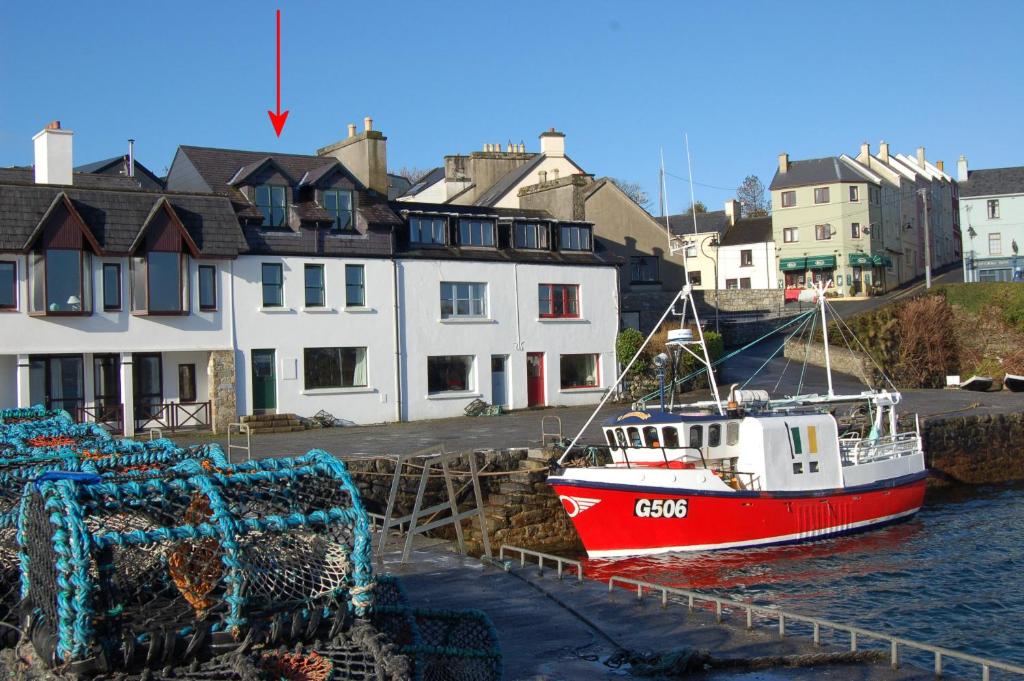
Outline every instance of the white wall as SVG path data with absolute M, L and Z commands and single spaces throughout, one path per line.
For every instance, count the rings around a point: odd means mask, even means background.
M 404 417 L 409 420 L 462 416 L 464 407 L 476 397 L 491 403 L 491 355 L 508 355 L 507 382 L 511 407 L 517 409 L 527 407 L 527 352 L 545 352 L 545 401 L 547 405 L 576 405 L 598 403 L 604 388 L 615 379 L 614 344 L 618 322 L 615 268 L 605 267 L 417 260 L 407 259 L 398 261 L 401 304 L 404 309 L 402 334 Z M 442 281 L 487 283 L 487 318 L 470 320 L 442 320 L 440 310 L 440 285 Z M 470 355 L 475 357 L 473 382 L 470 391 L 428 395 L 427 356 Z M 541 283 L 580 285 L 580 319 L 540 320 L 538 308 L 538 288 Z M 599 354 L 599 387 L 562 391 L 559 378 L 559 359 L 562 354 L 590 354 Z
M 518 192 L 520 188 L 540 183 L 540 173 L 546 171 L 546 181 L 552 181 L 583 172 L 564 156 L 552 157 L 546 156 L 536 168 L 516 185 L 508 190 L 494 206 L 502 208 L 520 208 Z
M 18 406 L 17 393 L 17 357 L 13 355 L 0 355 L 0 409 L 14 408 Z
M 236 395 L 239 415 L 252 413 L 251 350 L 256 349 L 275 349 L 277 412 L 311 416 L 323 409 L 338 418 L 356 424 L 377 423 L 396 420 L 393 271 L 391 261 L 386 259 L 326 258 L 291 256 L 242 256 L 235 262 L 236 330 Z M 304 382 L 303 350 L 310 347 L 367 347 L 367 387 L 306 390 Z M 281 263 L 284 283 L 284 308 L 279 310 L 262 308 L 262 263 Z M 305 310 L 304 264 L 323 264 L 324 270 L 326 305 L 324 309 Z M 345 264 L 364 265 L 365 308 L 345 309 Z
M 718 285 L 720 289 L 726 289 L 726 279 L 751 278 L 750 287 L 756 289 L 773 289 L 778 287 L 778 279 L 775 255 L 775 242 L 768 242 L 719 247 L 718 252 Z M 750 250 L 752 257 L 752 266 L 741 266 L 741 251 Z

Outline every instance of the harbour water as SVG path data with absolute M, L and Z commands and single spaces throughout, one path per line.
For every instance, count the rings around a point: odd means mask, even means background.
M 787 611 L 826 618 L 1016 664 L 1024 664 L 1024 485 L 952 489 L 930 492 L 925 508 L 910 521 L 871 532 L 817 542 L 760 549 L 679 554 L 629 559 L 588 561 L 586 572 L 595 579 L 612 574 L 711 593 L 743 601 L 775 605 Z

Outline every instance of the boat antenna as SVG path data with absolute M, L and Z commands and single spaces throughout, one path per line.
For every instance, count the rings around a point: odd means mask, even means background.
M 821 314 L 825 362 L 829 397 L 834 397 L 832 372 L 831 370 L 829 346 L 826 312 L 826 308 L 825 289 L 827 285 L 823 280 L 817 284 L 818 302 L 820 308 Z

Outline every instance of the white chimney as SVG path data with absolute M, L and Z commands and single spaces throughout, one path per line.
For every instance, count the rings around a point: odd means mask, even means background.
M 917 161 L 920 168 L 925 169 L 925 147 L 918 147 L 916 151 L 917 151 Z
M 958 161 L 957 168 L 957 182 L 966 182 L 969 176 L 968 171 L 968 163 L 966 155 L 961 154 Z
M 741 204 L 735 199 L 725 200 L 724 209 L 730 225 L 735 225 L 737 221 L 741 218 Z
M 373 121 L 372 117 L 366 116 L 364 119 L 364 131 L 368 132 L 373 129 Z
M 867 142 L 863 142 L 860 147 L 860 155 L 857 159 L 863 162 L 867 162 L 867 160 L 870 155 L 870 144 Z
M 565 137 L 564 133 L 558 132 L 553 128 L 546 132 L 540 134 L 540 148 L 541 154 L 550 157 L 565 157 Z
M 59 121 L 53 121 L 33 137 L 34 147 L 35 182 L 42 184 L 54 184 L 69 185 L 73 184 L 73 155 L 72 151 L 73 131 L 62 129 Z
M 780 173 L 784 173 L 788 172 L 790 163 L 788 153 L 783 153 L 778 156 L 778 169 Z
M 355 137 L 357 133 L 356 134 L 357 127 L 355 123 L 351 123 L 347 125 L 348 135 L 349 138 Z
M 889 163 L 889 145 L 886 141 L 881 141 L 879 147 L 879 158 L 884 162 Z

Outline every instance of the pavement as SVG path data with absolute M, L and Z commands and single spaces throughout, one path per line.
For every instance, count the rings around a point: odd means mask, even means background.
M 607 665 L 622 648 L 646 654 L 693 649 L 709 650 L 716 658 L 745 658 L 784 655 L 802 655 L 841 650 L 849 641 L 839 638 L 832 642 L 823 635 L 823 643 L 834 647 L 814 648 L 806 634 L 778 637 L 777 624 L 764 620 L 749 633 L 744 627 L 745 613 L 728 616 L 724 625 L 716 623 L 712 612 L 698 609 L 689 614 L 685 604 L 672 602 L 664 610 L 657 595 L 637 602 L 634 591 L 617 590 L 610 596 L 605 582 L 576 581 L 570 567 L 560 582 L 551 566 L 539 577 L 535 565 L 519 569 L 517 560 L 507 572 L 435 547 L 414 550 L 409 564 L 388 563 L 387 568 L 401 579 L 413 607 L 452 609 L 476 608 L 486 612 L 495 626 L 502 652 L 506 680 L 534 680 L 619 679 L 630 677 L 629 666 Z M 934 679 L 933 673 L 911 668 L 892 670 L 885 664 L 863 663 L 806 667 L 775 667 L 754 671 L 747 669 L 708 671 L 698 676 L 703 679 L 741 679 L 767 681 L 786 679 L 848 679 L 868 681 Z
M 898 300 L 918 295 L 925 291 L 926 282 L 922 279 L 914 280 L 900 287 L 878 296 L 854 300 L 845 301 L 841 300 L 833 301 L 832 305 L 840 316 L 847 318 L 882 307 Z M 932 274 L 932 287 L 945 284 L 963 283 L 963 269 L 961 264 Z

